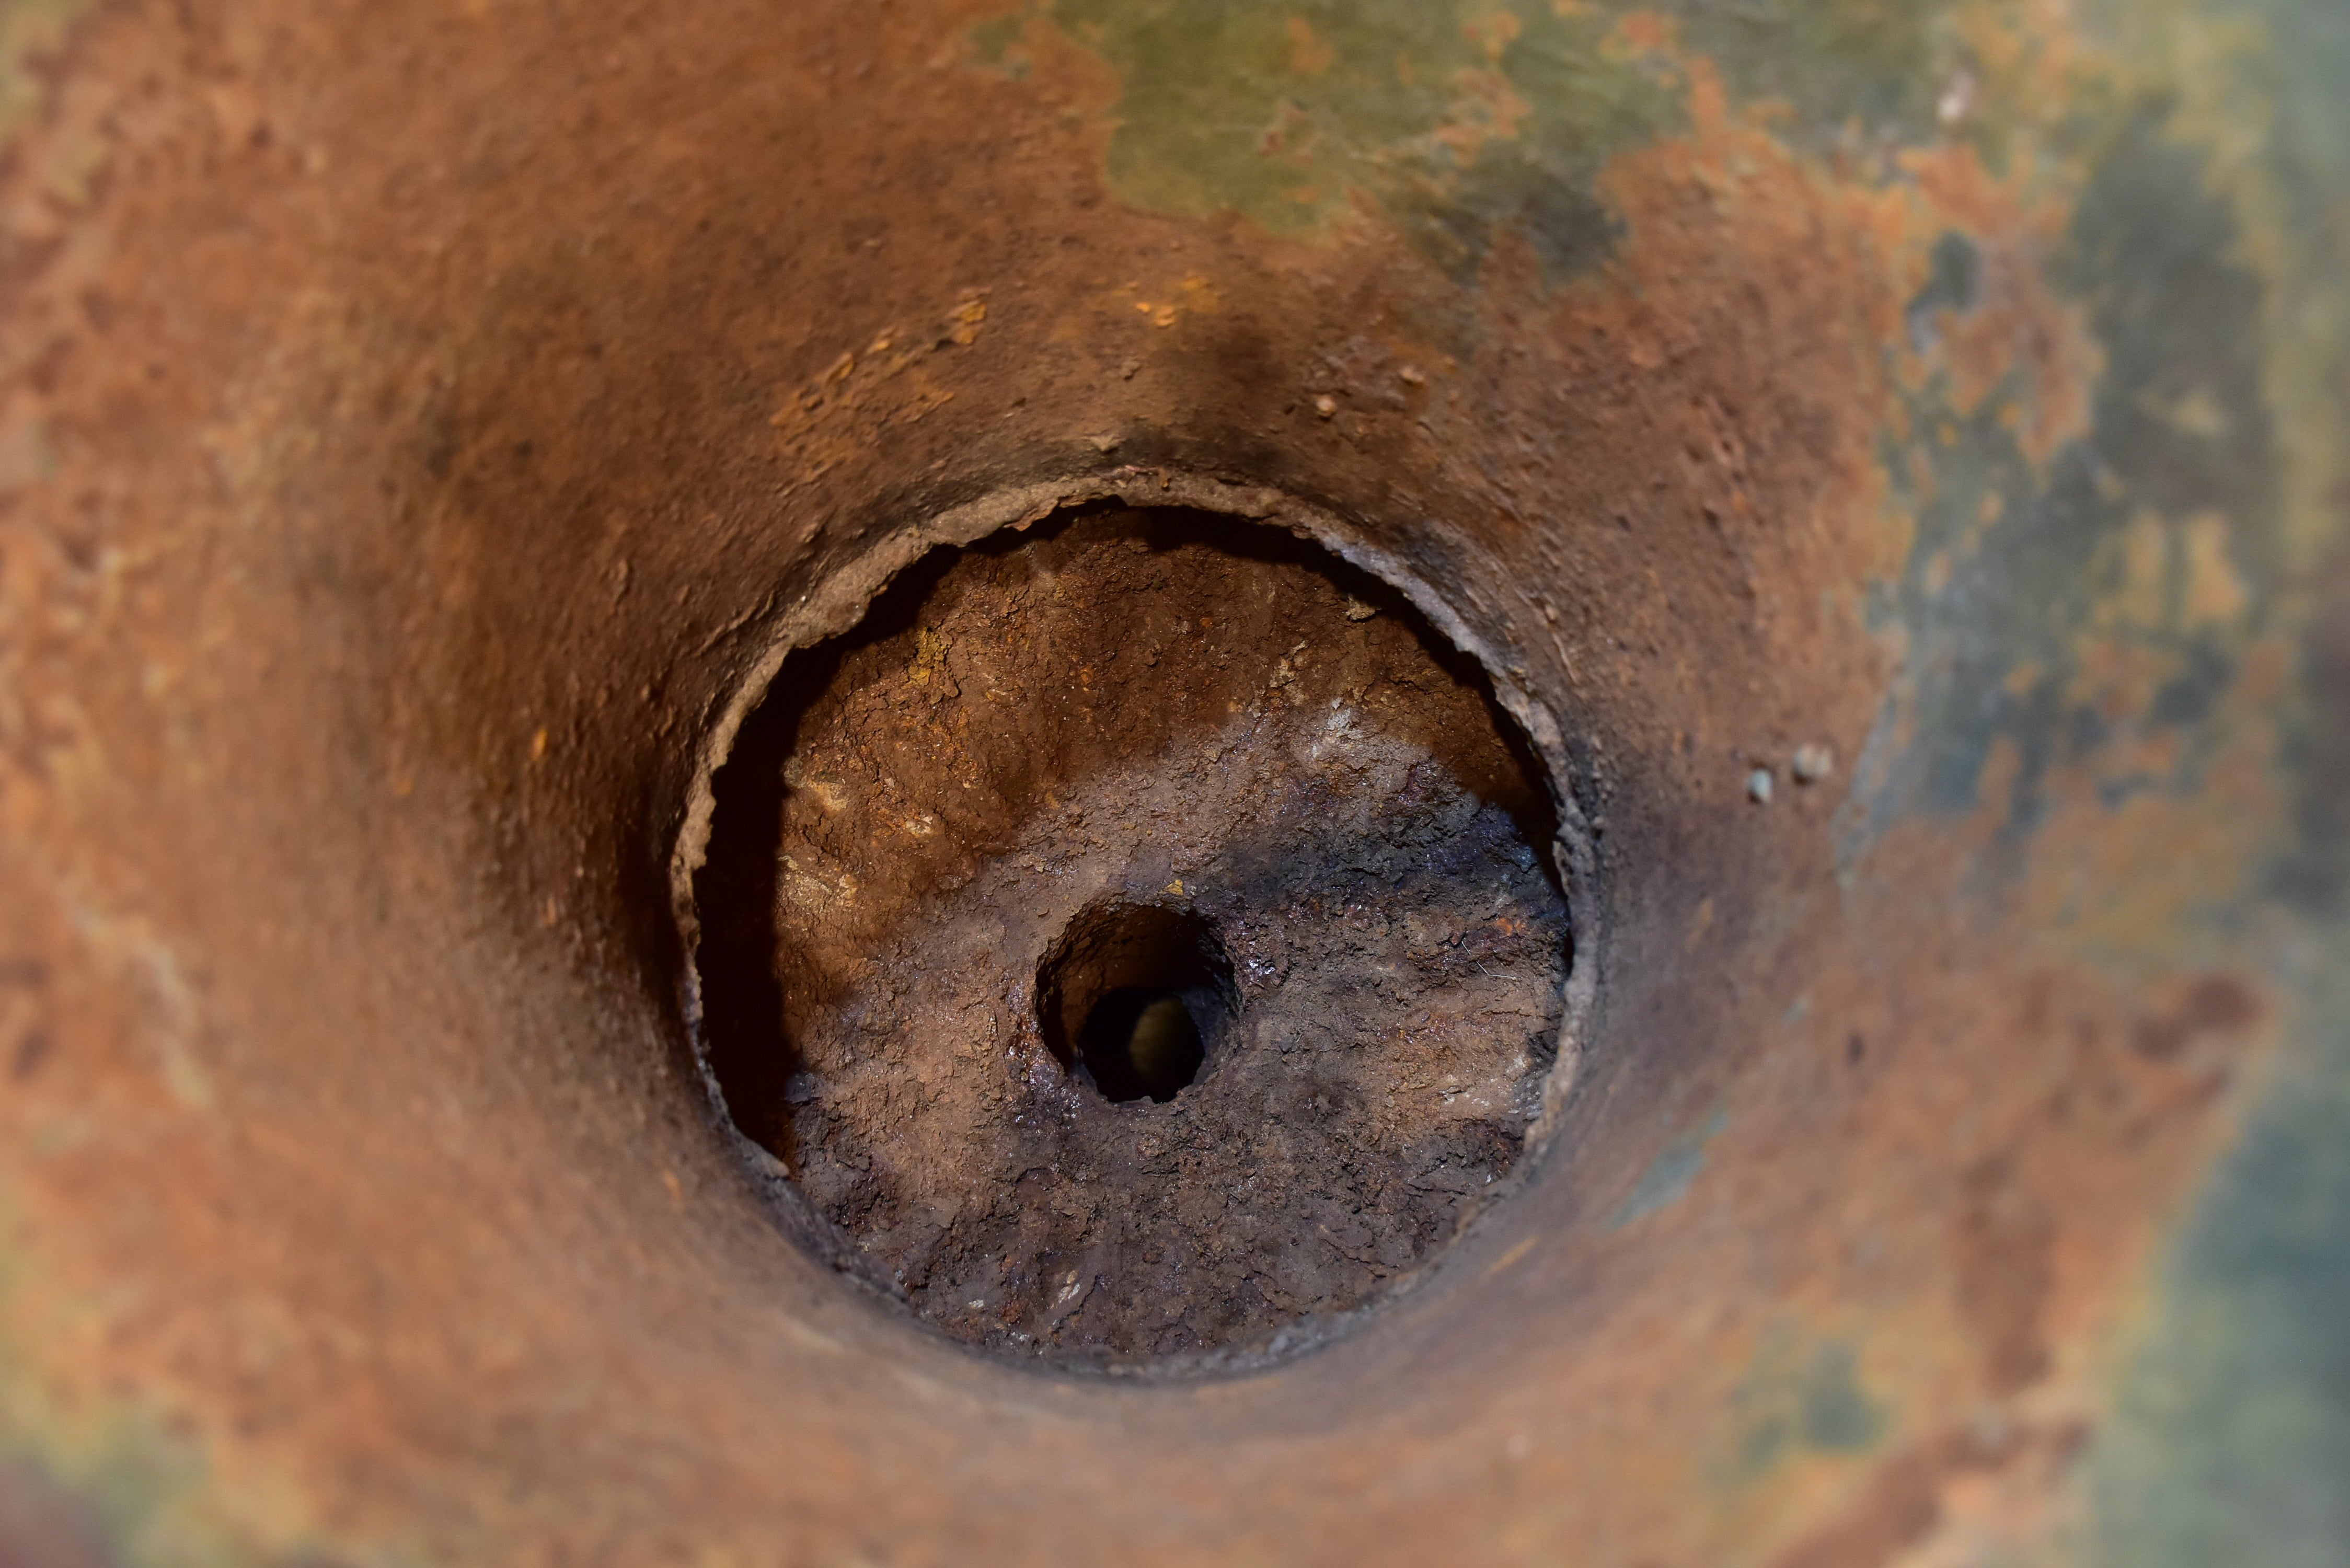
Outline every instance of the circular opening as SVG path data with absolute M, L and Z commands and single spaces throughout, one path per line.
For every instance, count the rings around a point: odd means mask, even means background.
M 1046 1044 L 1064 1067 L 1110 1102 L 1170 1102 L 1198 1078 L 1213 1042 L 1220 1042 L 1235 1003 L 1231 964 L 1210 923 L 1193 912 L 1152 906 L 1118 904 L 1083 912 L 1053 947 L 1040 973 L 1038 1018 Z
M 855 631 L 790 655 L 713 779 L 709 851 L 694 883 L 705 1060 L 734 1125 L 778 1162 L 777 1207 L 800 1241 L 966 1345 L 1066 1365 L 1164 1371 L 1243 1365 L 1314 1342 L 1424 1272 L 1520 1167 L 1556 1053 L 1571 944 L 1567 907 L 1546 856 L 1555 830 L 1543 778 L 1475 668 L 1384 584 L 1286 535 L 1197 513 L 1100 510 L 926 557 L 876 599 Z
M 1181 993 L 1155 988 L 1122 987 L 1107 993 L 1091 1010 L 1083 1033 L 1078 1074 L 1114 1103 L 1147 1097 L 1161 1104 L 1170 1101 L 1195 1079 L 1205 1054 L 1201 1032 Z

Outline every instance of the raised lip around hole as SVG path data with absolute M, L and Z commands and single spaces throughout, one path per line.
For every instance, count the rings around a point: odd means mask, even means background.
M 1187 508 L 1305 537 L 1399 591 L 1440 638 L 1474 661 L 1502 711 L 1514 723 L 1549 785 L 1557 816 L 1549 854 L 1568 903 L 1573 934 L 1555 1061 L 1544 1088 L 1543 1112 L 1528 1133 L 1528 1153 L 1509 1179 L 1522 1185 L 1550 1162 L 1552 1137 L 1567 1106 L 1587 1086 L 1581 1056 L 1596 1005 L 1601 954 L 1609 933 L 1596 841 L 1581 792 L 1591 777 L 1571 753 L 1562 721 L 1547 692 L 1528 683 L 1490 629 L 1475 629 L 1450 594 L 1423 574 L 1405 545 L 1372 537 L 1358 521 L 1324 501 L 1262 481 L 1216 475 L 1180 465 L 1058 472 L 1001 485 L 897 527 L 872 531 L 815 568 L 807 586 L 794 597 L 780 590 L 736 628 L 736 672 L 692 744 L 693 762 L 668 846 L 667 881 L 679 948 L 678 998 L 690 1075 L 701 1079 L 721 1136 L 759 1176 L 761 1190 L 784 1231 L 816 1259 L 828 1257 L 835 1239 L 813 1218 L 781 1159 L 737 1127 L 707 1056 L 696 877 L 705 863 L 715 797 L 712 780 L 729 759 L 744 720 L 766 697 L 788 657 L 852 628 L 899 572 L 936 547 L 958 547 L 1070 510 L 1098 504 Z M 1353 1333 L 1381 1310 L 1373 1305 L 1290 1338 L 1264 1355 L 1191 1366 L 1123 1370 L 1138 1376 L 1250 1376 Z M 1055 1364 L 1032 1370 L 1079 1376 L 1081 1370 Z M 1218 1065 L 1212 1050 L 1201 1080 Z

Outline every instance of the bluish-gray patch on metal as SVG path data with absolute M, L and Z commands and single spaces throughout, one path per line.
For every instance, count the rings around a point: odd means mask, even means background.
M 2051 771 L 2087 763 L 2111 735 L 2113 718 L 2075 696 L 2079 639 L 2099 597 L 2119 587 L 2108 542 L 2141 515 L 2158 518 L 2174 537 L 2201 513 L 2225 517 L 2232 567 L 2248 584 L 2256 621 L 2277 580 L 2282 511 L 2276 442 L 2263 380 L 2263 281 L 2241 260 L 2241 229 L 2226 202 L 2210 192 L 2204 153 L 2172 135 L 2164 108 L 2137 109 L 2114 134 L 2080 200 L 2054 277 L 2085 309 L 2105 359 L 2087 431 L 2035 465 L 2016 430 L 2019 372 L 1968 410 L 1954 409 L 1944 376 L 1908 398 L 1907 441 L 1888 432 L 1881 457 L 1897 499 L 1917 518 L 1917 535 L 1902 581 L 1875 609 L 1908 628 L 1911 648 L 1906 676 L 1916 738 L 1898 751 L 1875 737 L 1863 756 L 1866 805 L 1846 826 L 1844 858 L 1849 866 L 1885 826 L 1905 815 L 1958 815 L 1977 810 L 1991 746 L 2004 737 L 2017 751 L 2002 830 L 2012 849 L 2040 825 Z M 2182 670 L 2134 722 L 2183 735 L 2171 775 L 2129 779 L 2122 794 L 2149 788 L 2194 793 L 2208 753 L 2198 732 L 2237 672 L 2239 647 L 2225 632 L 2177 620 L 2134 633 Z M 1931 277 L 1908 311 L 1912 337 L 1929 331 L 1937 309 L 1965 309 L 1978 269 L 1970 243 L 1952 234 L 1937 245 Z M 1879 719 L 1880 732 L 1899 728 L 1904 715 L 1894 699 Z M 1922 453 L 1930 480 L 1912 467 Z
M 2340 1568 L 2350 1562 L 2350 929 L 2337 933 L 2301 1022 L 2314 1025 L 2314 1042 L 2288 1053 L 2239 1145 L 2207 1188 L 2168 1267 L 2155 1329 L 2121 1387 L 2115 1412 L 2092 1457 L 2090 1488 L 2099 1526 L 2097 1560 L 2115 1568 L 2203 1568 L 2224 1563 L 2275 1568 Z
M 1655 1157 L 1634 1188 L 1609 1220 L 1611 1229 L 1622 1229 L 1680 1199 L 1703 1168 L 1705 1145 L 1726 1126 L 1726 1112 L 1715 1110 L 1701 1126 L 1678 1137 Z

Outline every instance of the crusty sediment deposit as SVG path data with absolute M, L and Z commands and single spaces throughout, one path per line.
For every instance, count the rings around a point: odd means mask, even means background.
M 1553 1060 L 1568 950 L 1567 911 L 1541 857 L 1547 811 L 1471 675 L 1395 598 L 1288 541 L 1168 514 L 1118 513 L 1083 519 L 1049 537 L 957 553 L 891 590 L 858 635 L 792 661 L 730 767 L 725 785 L 704 895 L 717 1067 L 738 1120 L 780 1155 L 843 1255 L 955 1338 L 1020 1352 L 1118 1364 L 1270 1348 L 1291 1324 L 1366 1305 L 1436 1256 L 1520 1158 Z M 1073 968 L 1072 947 L 1134 929 L 1137 958 L 1191 964 L 1205 1064 L 1172 1099 L 1107 1099 L 1071 1053 L 1086 1005 L 1120 976 Z

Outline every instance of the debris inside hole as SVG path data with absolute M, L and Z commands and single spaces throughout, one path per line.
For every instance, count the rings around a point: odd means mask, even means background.
M 932 556 L 882 595 L 857 632 L 791 657 L 717 775 L 710 854 L 696 881 L 705 1051 L 731 1116 L 790 1173 L 781 1199 L 805 1240 L 958 1340 L 1006 1354 L 1115 1367 L 1226 1365 L 1283 1351 L 1392 1292 L 1437 1259 L 1520 1162 L 1555 1055 L 1569 951 L 1568 913 L 1548 867 L 1549 797 L 1476 671 L 1385 585 L 1271 530 L 1184 514 L 1109 512 Z

